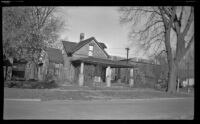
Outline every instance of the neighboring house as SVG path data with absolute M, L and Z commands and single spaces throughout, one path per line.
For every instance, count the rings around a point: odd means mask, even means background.
M 23 59 L 19 60 L 18 60 L 14 58 L 12 68 L 12 80 L 25 80 L 25 72 L 27 61 Z
M 48 48 L 46 52 L 42 53 L 44 54 L 43 56 L 42 63 L 39 64 L 38 73 L 38 80 L 43 80 L 47 78 L 46 76 L 48 75 L 51 77 L 49 78 L 54 78 L 56 80 L 60 82 L 62 82 L 63 77 L 62 73 L 63 75 L 63 66 L 64 62 L 62 54 L 62 51 L 58 49 L 52 48 Z
M 127 64 L 123 62 L 110 60 L 110 57 L 105 50 L 107 48 L 105 44 L 97 41 L 94 37 L 91 37 L 87 39 L 84 39 L 84 35 L 82 32 L 80 36 L 80 40 L 78 43 L 66 41 L 62 41 L 63 45 L 63 51 L 65 79 L 66 83 L 70 83 L 75 82 L 80 84 L 78 85 L 83 85 L 84 82 L 86 86 L 87 85 L 93 85 L 94 80 L 98 81 L 99 82 L 107 82 L 107 85 L 110 86 L 111 70 L 110 68 L 119 68 L 123 67 L 128 68 L 133 68 L 133 65 Z
M 7 56 L 3 55 L 3 64 L 4 76 L 4 80 L 10 80 L 12 75 L 12 67 L 13 59 L 11 58 L 7 58 L 5 57 Z
M 58 49 L 52 48 L 48 48 L 47 50 L 43 52 L 44 56 L 41 63 L 37 65 L 34 62 L 30 61 L 28 62 L 24 60 L 20 60 L 18 61 L 15 59 L 14 58 L 13 65 L 13 71 L 12 69 L 13 76 L 12 74 L 13 79 L 19 79 L 28 80 L 32 79 L 37 80 L 44 80 L 46 77 L 46 75 L 51 73 L 51 74 L 55 76 L 56 79 L 62 80 L 63 76 L 62 75 L 62 70 L 64 61 L 63 60 L 62 51 Z M 37 68 L 38 65 L 38 70 Z

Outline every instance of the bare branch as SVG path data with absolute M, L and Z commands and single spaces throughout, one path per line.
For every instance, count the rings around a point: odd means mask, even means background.
M 181 11 L 180 16 L 178 20 L 181 21 L 182 20 L 183 12 L 184 11 L 183 7 L 181 7 Z
M 162 16 L 161 16 L 164 23 L 165 28 L 166 30 L 168 26 L 168 22 L 167 19 L 164 14 L 164 10 L 162 9 L 165 7 L 158 7 L 160 11 Z
M 192 6 L 191 10 L 190 15 L 187 22 L 186 26 L 183 32 L 182 33 L 183 36 L 187 36 L 186 35 L 190 27 L 192 22 L 193 22 L 194 18 L 194 11 Z
M 157 52 L 160 46 L 164 40 L 162 39 L 157 39 L 152 42 L 149 42 L 147 45 L 148 50 L 154 43 L 154 47 L 154 49 L 156 45 L 155 44 L 155 43 L 159 42 L 159 44 L 157 48 Z M 156 54 L 156 53 L 155 52 L 155 54 Z
M 155 13 L 159 15 L 162 15 L 160 13 L 153 8 L 153 10 L 147 10 L 140 7 L 141 8 L 133 9 L 131 10 L 141 11 L 149 13 Z
M 157 20 L 157 21 L 149 25 L 144 29 L 134 33 L 140 33 L 144 32 L 148 30 L 152 27 L 159 23 L 162 23 L 162 20 Z

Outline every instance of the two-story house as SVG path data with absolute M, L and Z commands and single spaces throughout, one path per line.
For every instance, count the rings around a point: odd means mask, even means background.
M 105 50 L 107 48 L 105 44 L 97 41 L 94 37 L 91 37 L 87 39 L 84 39 L 84 35 L 82 32 L 80 35 L 80 40 L 78 43 L 66 41 L 62 41 L 63 45 L 63 51 L 65 79 L 65 83 L 69 82 L 78 83 L 80 86 L 85 85 L 93 85 L 94 82 L 106 82 L 108 88 L 111 84 L 111 68 L 133 68 L 133 65 L 120 61 L 115 61 L 111 60 L 108 54 Z

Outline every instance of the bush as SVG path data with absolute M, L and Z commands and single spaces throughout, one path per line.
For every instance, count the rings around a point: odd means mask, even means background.
M 155 85 L 155 89 L 162 90 L 166 90 L 168 85 L 167 84 L 167 80 L 163 79 L 164 80 L 159 79 Z
M 49 89 L 58 87 L 58 84 L 54 81 L 47 82 L 45 81 L 41 81 L 43 82 L 38 82 L 38 83 L 35 87 L 39 89 Z
M 38 81 L 34 79 L 31 79 L 27 81 L 15 81 L 17 80 L 9 81 L 5 81 L 4 84 L 5 87 L 14 88 L 21 88 L 36 89 L 46 89 L 55 88 L 59 86 L 56 82 L 56 78 L 55 77 L 52 73 L 48 73 L 46 76 L 44 81 Z
M 28 81 L 6 81 L 4 84 L 5 87 L 14 88 L 19 88 L 34 89 L 48 89 L 55 88 L 59 86 L 55 81 L 51 81 L 47 82 L 48 81 L 42 81 L 30 80 Z
M 5 81 L 4 84 L 5 87 L 14 88 L 21 88 L 23 84 L 21 81 Z

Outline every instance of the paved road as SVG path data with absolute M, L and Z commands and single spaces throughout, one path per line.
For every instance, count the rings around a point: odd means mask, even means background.
M 178 99 L 146 100 L 111 100 L 107 101 L 103 100 L 95 101 L 20 101 L 4 100 L 4 119 L 104 119 L 102 120 L 109 119 L 126 119 L 124 120 L 131 119 L 192 119 L 194 114 L 194 98 L 185 98 L 183 99 Z

